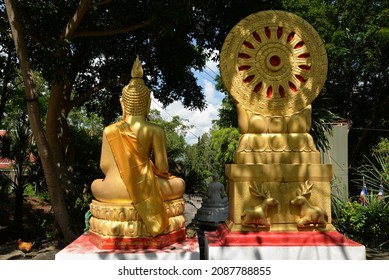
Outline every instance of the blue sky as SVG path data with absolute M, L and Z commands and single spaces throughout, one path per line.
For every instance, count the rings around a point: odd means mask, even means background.
M 172 116 L 178 115 L 180 118 L 188 120 L 187 124 L 195 126 L 186 134 L 186 142 L 189 144 L 193 144 L 197 142 L 197 137 L 199 137 L 206 132 L 208 132 L 212 125 L 212 120 L 217 119 L 218 117 L 218 108 L 220 107 L 224 94 L 215 89 L 215 83 L 214 78 L 219 72 L 216 62 L 208 61 L 203 72 L 194 72 L 199 84 L 203 89 L 208 107 L 201 112 L 199 110 L 193 111 L 184 108 L 180 102 L 175 102 L 163 109 L 161 104 L 153 98 L 151 105 L 151 109 L 156 109 L 160 111 L 162 117 L 166 120 L 171 120 Z

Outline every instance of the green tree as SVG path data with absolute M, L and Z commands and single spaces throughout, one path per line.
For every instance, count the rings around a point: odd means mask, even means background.
M 238 120 L 237 111 L 232 99 L 228 94 L 229 93 L 225 92 L 226 96 L 222 99 L 222 103 L 218 111 L 218 119 L 213 120 L 213 124 L 220 128 L 237 127 L 238 127 Z
M 213 122 L 217 127 L 221 128 L 234 127 L 238 127 L 238 120 L 237 111 L 234 103 L 233 100 L 225 89 L 222 79 L 220 75 L 217 75 L 215 79 L 216 84 L 215 87 L 218 91 L 222 92 L 226 95 L 225 96 L 222 100 L 222 104 L 218 110 L 218 119 L 214 120 Z
M 348 119 L 351 125 L 349 136 L 349 164 L 353 168 L 362 162 L 365 154 L 369 154 L 371 147 L 387 134 L 389 115 L 388 111 L 389 101 L 387 94 L 389 87 L 389 1 L 349 0 L 326 1 L 318 0 L 290 0 L 282 1 L 285 9 L 301 16 L 313 25 L 325 42 L 329 63 L 327 80 L 323 92 L 313 104 L 318 107 L 325 108 L 344 119 Z
M 101 118 L 95 114 L 86 112 L 85 106 L 72 111 L 69 115 L 69 127 L 74 139 L 78 140 L 73 142 L 74 149 L 74 163 L 70 164 L 74 167 L 73 175 L 74 185 L 67 194 L 68 207 L 73 223 L 72 229 L 78 234 L 82 233 L 85 226 L 85 218 L 84 214 L 89 210 L 89 205 L 91 201 L 92 197 L 90 189 L 91 184 L 95 179 L 105 177 L 100 168 L 100 159 L 103 127 Z
M 5 96 L 5 105 L 3 114 L 1 118 L 1 122 L 0 127 L 5 130 L 10 130 L 14 129 L 21 119 L 24 121 L 28 122 L 28 116 L 25 109 L 26 103 L 24 96 L 24 92 L 23 79 L 20 74 L 20 71 L 15 71 L 12 82 L 10 81 L 6 90 L 8 95 Z M 34 72 L 36 87 L 37 94 L 39 97 L 39 106 L 43 109 L 40 113 L 45 113 L 47 109 L 49 95 L 49 91 L 47 83 L 38 72 Z
M 165 129 L 166 138 L 167 154 L 168 159 L 169 169 L 171 173 L 178 176 L 182 176 L 182 168 L 184 155 L 186 147 L 185 136 L 190 126 L 186 124 L 187 120 L 182 119 L 178 116 L 173 116 L 171 121 L 167 121 L 162 118 L 160 112 L 154 108 L 150 113 L 150 122 L 157 124 L 161 126 Z
M 14 51 L 13 44 L 11 38 L 4 36 L 0 36 L 0 47 L 2 54 L 0 54 L 0 69 L 3 69 L 0 72 L 0 127 L 3 127 L 3 120 L 5 113 L 7 104 L 11 97 L 15 95 L 13 90 L 18 86 L 15 83 L 15 78 L 18 76 L 17 71 L 16 56 Z
M 215 152 L 211 148 L 211 139 L 209 133 L 204 133 L 200 138 L 199 136 L 198 143 L 188 146 L 185 153 L 185 164 L 184 168 L 185 172 L 184 178 L 186 182 L 186 193 L 193 194 L 204 194 L 210 179 L 212 176 L 214 171 L 218 170 L 218 164 L 215 158 Z
M 218 129 L 213 129 L 211 132 L 211 147 L 215 152 L 216 156 L 216 160 L 218 163 L 218 168 L 217 170 L 220 176 L 221 180 L 225 182 L 224 173 L 224 169 L 226 164 L 230 164 L 234 162 L 234 155 L 237 148 L 239 142 L 240 134 L 236 127 L 225 127 Z

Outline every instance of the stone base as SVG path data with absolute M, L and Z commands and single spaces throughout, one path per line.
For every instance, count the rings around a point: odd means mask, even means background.
M 269 260 L 366 260 L 366 250 L 364 246 L 353 241 L 336 231 L 326 232 L 312 231 L 314 232 L 231 232 L 226 225 L 220 224 L 217 231 L 207 233 L 207 237 L 209 248 L 209 259 L 216 260 L 254 260 L 258 259 Z
M 102 250 L 113 250 L 117 249 L 121 250 L 134 249 L 160 249 L 175 243 L 180 242 L 186 239 L 186 232 L 185 228 L 165 234 L 153 237 L 140 237 L 136 238 L 130 237 L 109 237 L 100 235 L 92 231 L 89 232 L 89 240 L 98 248 Z
M 200 251 L 197 238 L 187 239 L 184 240 L 159 249 L 100 249 L 93 244 L 89 235 L 84 234 L 55 255 L 55 260 L 200 260 Z
M 201 228 L 203 226 L 207 228 L 208 227 L 216 227 L 219 223 L 224 222 L 228 217 L 228 213 L 229 209 L 228 204 L 222 205 L 219 207 L 213 207 L 205 205 L 202 206 L 197 212 L 193 220 L 192 221 L 193 224 L 197 225 Z

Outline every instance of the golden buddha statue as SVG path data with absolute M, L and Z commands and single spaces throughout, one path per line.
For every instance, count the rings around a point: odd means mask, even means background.
M 94 180 L 91 187 L 95 199 L 90 206 L 93 217 L 91 221 L 91 231 L 105 236 L 122 236 L 135 237 L 154 236 L 176 230 L 182 227 L 184 223 L 183 210 L 184 203 L 182 197 L 185 190 L 185 182 L 180 178 L 171 175 L 168 171 L 168 165 L 166 149 L 166 136 L 163 128 L 155 124 L 150 123 L 147 119 L 151 102 L 149 89 L 145 85 L 143 79 L 143 69 L 138 56 L 134 63 L 131 74 L 132 78 L 128 85 L 123 88 L 121 102 L 123 114 L 122 119 L 118 122 L 106 127 L 103 133 L 100 167 L 106 178 Z M 152 153 L 153 161 L 149 158 Z

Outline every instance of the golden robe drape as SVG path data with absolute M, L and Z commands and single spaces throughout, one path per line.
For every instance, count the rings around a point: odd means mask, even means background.
M 169 226 L 168 219 L 161 191 L 156 184 L 155 175 L 159 174 L 149 156 L 144 153 L 141 145 L 128 124 L 123 121 L 107 126 L 105 131 L 108 142 L 111 148 L 121 177 L 133 202 L 135 208 L 144 222 L 149 233 L 153 236 L 160 234 Z

